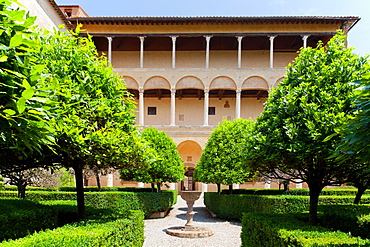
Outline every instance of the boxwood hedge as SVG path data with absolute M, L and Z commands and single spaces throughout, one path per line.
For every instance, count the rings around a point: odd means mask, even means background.
M 138 247 L 143 245 L 144 239 L 144 214 L 140 211 L 131 211 L 127 218 L 121 219 L 90 220 L 83 222 L 75 223 L 51 230 L 36 233 L 20 239 L 7 241 L 1 243 L 1 246 L 22 246 L 55 247 L 63 246 L 67 247 L 94 246 L 125 246 Z
M 242 246 L 247 247 L 258 247 L 262 246 L 267 247 L 282 247 L 289 246 L 293 247 L 300 246 L 298 247 L 339 246 L 370 246 L 370 240 L 352 236 L 346 233 L 337 231 L 337 232 L 318 226 L 313 226 L 306 222 L 297 219 L 294 214 L 287 215 L 285 214 L 248 213 L 244 213 L 242 220 L 242 232 L 241 234 Z

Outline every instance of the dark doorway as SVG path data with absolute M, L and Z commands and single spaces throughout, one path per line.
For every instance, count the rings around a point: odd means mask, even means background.
M 194 169 L 195 168 L 188 168 L 188 169 L 185 173 L 186 178 L 181 182 L 181 190 L 190 191 L 194 191 L 195 189 L 195 183 L 193 179 Z

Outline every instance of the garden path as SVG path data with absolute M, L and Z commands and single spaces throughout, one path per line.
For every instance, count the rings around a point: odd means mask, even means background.
M 181 238 L 169 235 L 165 231 L 168 227 L 184 226 L 186 222 L 186 216 L 187 206 L 185 201 L 178 195 L 178 202 L 176 204 L 165 218 L 155 219 L 149 219 L 145 220 L 145 236 L 144 247 L 240 247 L 241 245 L 240 235 L 241 231 L 241 222 L 236 222 L 223 220 L 216 218 L 212 218 L 206 209 L 203 202 L 203 197 L 196 201 L 194 207 L 194 211 L 196 213 L 193 219 L 195 226 L 211 228 L 215 235 L 205 238 L 198 238 L 194 239 L 188 238 Z

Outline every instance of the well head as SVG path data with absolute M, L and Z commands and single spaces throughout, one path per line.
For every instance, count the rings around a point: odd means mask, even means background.
M 189 201 L 194 201 L 198 200 L 202 192 L 200 191 L 181 191 L 180 194 L 182 199 L 188 202 Z

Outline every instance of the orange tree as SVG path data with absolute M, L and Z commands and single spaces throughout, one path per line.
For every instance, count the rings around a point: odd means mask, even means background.
M 309 221 L 313 224 L 317 224 L 317 209 L 319 195 L 325 186 L 342 183 L 338 178 L 343 177 L 346 165 L 341 164 L 330 157 L 340 142 L 339 135 L 327 141 L 327 137 L 336 133 L 339 127 L 343 125 L 351 114 L 353 107 L 351 99 L 355 87 L 348 82 L 360 79 L 364 70 L 363 66 L 366 60 L 352 53 L 352 49 L 345 47 L 346 37 L 339 32 L 325 45 L 319 42 L 316 48 L 310 48 L 303 49 L 293 63 L 288 66 L 285 78 L 276 90 L 274 90 L 265 105 L 265 110 L 257 120 L 254 139 L 248 144 L 250 153 L 248 163 L 252 167 L 264 175 L 272 177 L 283 174 L 292 181 L 300 180 L 307 183 L 310 191 Z
M 214 183 L 218 185 L 218 193 L 220 193 L 220 184 L 229 185 L 231 194 L 232 188 L 232 184 L 237 183 L 244 183 L 249 176 L 249 169 L 243 165 L 245 157 L 244 148 L 244 143 L 251 138 L 250 134 L 252 133 L 254 122 L 244 119 L 236 119 L 232 121 L 225 120 L 217 126 L 217 127 L 212 133 L 202 153 L 201 159 L 197 164 L 194 173 L 194 180 L 205 183 Z

